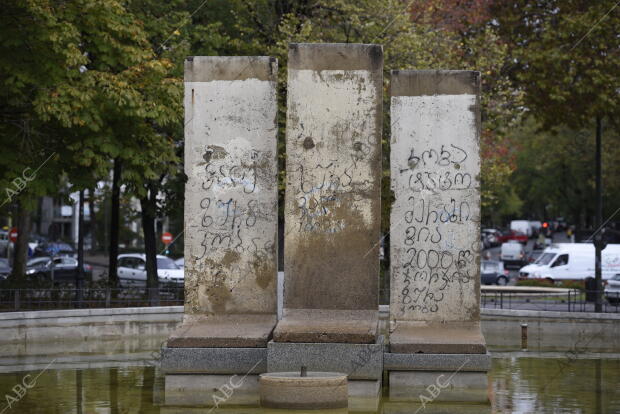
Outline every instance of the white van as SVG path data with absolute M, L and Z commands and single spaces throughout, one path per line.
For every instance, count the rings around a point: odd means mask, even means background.
M 527 235 L 528 238 L 532 237 L 532 228 L 529 221 L 527 220 L 513 220 L 510 224 L 510 229 Z
M 544 250 L 535 263 L 526 266 L 520 269 L 519 274 L 520 279 L 578 280 L 582 280 L 588 277 L 594 277 L 595 257 L 595 249 L 593 244 L 585 243 L 559 243 L 552 245 Z M 620 272 L 620 244 L 609 244 L 602 252 L 602 276 L 603 280 L 609 279 Z
M 519 268 L 527 262 L 525 253 L 525 249 L 523 245 L 518 242 L 513 240 L 502 244 L 500 251 L 500 260 L 504 263 L 504 267 L 507 268 L 512 267 Z

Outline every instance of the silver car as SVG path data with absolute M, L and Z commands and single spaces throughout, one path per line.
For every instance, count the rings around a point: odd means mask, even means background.
M 620 274 L 616 274 L 607 281 L 607 284 L 604 289 L 604 294 L 608 302 L 612 304 L 620 304 Z

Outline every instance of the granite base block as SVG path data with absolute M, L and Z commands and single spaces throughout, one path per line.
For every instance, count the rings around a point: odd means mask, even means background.
M 382 379 L 383 367 L 384 340 L 381 335 L 374 344 L 324 343 L 301 343 L 269 342 L 267 348 L 267 366 L 268 372 L 299 371 L 303 365 L 310 371 L 341 372 L 347 374 L 349 379 L 378 380 Z
M 212 410 L 211 414 L 266 414 L 264 409 L 260 407 L 252 407 L 236 406 L 238 407 L 221 406 L 216 409 L 201 407 L 164 406 L 160 406 L 159 409 L 158 414 L 208 414 Z
M 267 372 L 267 348 L 175 348 L 163 347 L 161 355 L 161 368 L 164 373 L 169 374 L 237 374 L 244 375 L 249 373 L 256 374 Z
M 348 380 L 348 393 L 349 391 L 348 406 L 349 412 L 378 412 L 381 394 L 381 380 Z
M 421 414 L 492 414 L 492 408 L 491 404 L 483 404 L 479 403 L 469 404 L 464 404 L 444 403 L 436 401 L 422 404 L 420 401 L 414 402 L 399 402 L 387 401 L 382 404 L 382 409 L 381 414 L 412 414 L 416 413 Z
M 488 401 L 488 378 L 486 373 L 480 372 L 421 371 L 389 371 L 389 395 L 390 401 L 411 401 L 464 402 L 472 402 L 483 403 Z
M 462 372 L 488 372 L 491 368 L 491 357 L 490 353 L 482 354 L 425 354 L 421 353 L 415 354 L 390 353 L 384 353 L 384 369 L 387 371 L 448 371 L 453 372 L 457 371 Z
M 169 374 L 164 377 L 165 385 L 165 405 L 180 406 L 195 406 L 214 407 L 239 405 L 256 406 L 260 404 L 258 375 L 215 375 L 185 374 Z

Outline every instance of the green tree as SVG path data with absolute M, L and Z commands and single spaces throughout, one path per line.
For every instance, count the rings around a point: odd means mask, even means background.
M 120 159 L 126 167 L 123 177 L 129 185 L 156 179 L 162 174 L 161 165 L 176 159 L 174 142 L 164 129 L 180 122 L 181 106 L 181 85 L 179 77 L 172 76 L 176 66 L 167 58 L 155 53 L 141 22 L 116 0 L 75 0 L 59 3 L 36 0 L 31 2 L 8 2 L 4 19 L 0 61 L 3 102 L 1 136 L 7 141 L 5 147 L 20 149 L 1 161 L 5 167 L 3 177 L 5 183 L 20 170 L 19 159 L 25 154 L 40 158 L 47 152 L 55 154 L 55 171 L 45 180 L 39 179 L 28 186 L 31 201 L 35 195 L 56 193 L 60 173 L 65 171 L 78 190 L 91 187 L 96 179 L 107 176 L 111 159 Z M 15 146 L 15 138 L 26 130 L 28 134 Z M 29 143 L 30 152 L 22 150 Z M 143 187 L 134 184 L 135 191 Z M 23 194 L 20 203 L 27 201 Z
M 519 0 L 512 2 L 497 2 L 493 9 L 503 38 L 513 46 L 513 64 L 510 69 L 526 94 L 525 104 L 547 129 L 559 125 L 566 125 L 575 129 L 581 129 L 595 122 L 596 128 L 595 184 L 596 194 L 595 246 L 596 250 L 595 273 L 598 294 L 596 304 L 596 311 L 602 311 L 601 251 L 603 247 L 600 229 L 603 223 L 601 156 L 602 125 L 604 120 L 617 128 L 620 111 L 618 72 L 620 65 L 620 37 L 616 36 L 620 28 L 620 10 L 615 2 L 592 2 L 584 0 Z
M 432 0 L 416 3 L 416 9 L 412 8 L 412 3 L 391 0 L 337 1 L 282 1 L 261 0 L 236 3 L 235 12 L 239 18 L 236 26 L 239 36 L 232 39 L 240 54 L 275 55 L 279 60 L 279 115 L 280 191 L 284 192 L 284 132 L 286 84 L 286 62 L 289 42 L 337 42 L 378 43 L 384 45 L 385 88 L 383 150 L 383 232 L 389 229 L 389 211 L 391 203 L 389 184 L 389 71 L 395 69 L 457 69 L 478 70 L 482 72 L 482 97 L 483 119 L 482 148 L 484 153 L 490 155 L 483 158 L 482 173 L 484 211 L 498 207 L 507 191 L 508 179 L 516 164 L 506 161 L 513 157 L 508 150 L 507 132 L 518 125 L 520 117 L 521 93 L 513 88 L 511 80 L 501 72 L 502 66 L 508 58 L 509 49 L 496 32 L 485 2 L 478 0 L 476 9 L 471 9 L 469 4 L 454 4 L 450 8 L 453 14 L 438 15 L 434 13 L 443 2 Z M 458 14 L 458 19 L 447 18 Z

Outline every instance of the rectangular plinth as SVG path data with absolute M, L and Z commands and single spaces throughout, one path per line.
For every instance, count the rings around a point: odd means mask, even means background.
M 372 413 L 377 412 L 380 401 L 382 379 L 377 380 L 348 380 L 348 387 L 349 396 L 348 403 L 348 409 L 349 413 L 354 412 L 359 412 Z
M 240 374 L 244 375 L 248 373 L 255 374 L 263 373 L 267 371 L 267 352 L 266 348 L 169 348 L 163 347 L 161 357 L 161 368 L 164 373 L 169 374 Z
M 483 354 L 439 354 L 417 353 L 413 354 L 393 353 L 384 353 L 384 370 L 389 371 L 454 371 L 458 370 L 464 372 L 488 372 L 491 368 L 491 357 L 489 353 Z
M 459 404 L 456 408 L 454 403 L 434 401 L 432 402 L 409 401 L 411 402 L 400 401 L 396 402 L 392 401 L 387 401 L 382 404 L 382 409 L 381 414 L 457 414 L 490 414 L 494 413 L 491 404 L 484 402 L 476 404 Z M 169 414 L 163 412 L 160 414 Z
M 394 353 L 411 354 L 421 353 L 434 354 L 486 354 L 486 344 L 479 323 L 440 323 L 410 322 L 398 322 L 390 337 L 390 352 Z
M 383 370 L 383 337 L 379 337 L 378 341 L 373 344 L 316 343 L 287 343 L 269 342 L 267 350 L 267 367 L 269 372 L 294 371 L 299 371 L 302 366 L 306 366 L 308 371 L 318 371 L 339 372 L 347 374 L 350 379 L 369 379 L 376 380 L 381 379 Z
M 390 371 L 389 376 L 389 395 L 390 401 L 420 401 L 427 397 L 427 401 L 448 402 L 488 402 L 488 378 L 486 373 L 476 372 L 427 371 Z
M 213 407 L 242 405 L 255 406 L 260 404 L 258 375 L 182 375 L 173 374 L 165 376 L 165 404 L 179 406 L 200 406 Z
M 260 348 L 266 347 L 277 320 L 276 315 L 252 314 L 239 315 L 191 316 L 186 316 L 182 325 L 173 332 L 167 342 L 169 348 Z
M 378 322 L 378 312 L 370 310 L 366 311 L 328 310 L 305 309 L 301 310 L 286 310 L 283 318 L 278 324 L 274 332 L 274 342 L 325 343 L 347 343 L 372 344 L 376 342 Z

